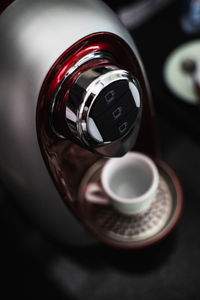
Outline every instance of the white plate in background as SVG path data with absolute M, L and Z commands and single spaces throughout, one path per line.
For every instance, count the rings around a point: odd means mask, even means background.
M 200 83 L 200 39 L 197 39 L 190 42 L 184 44 L 175 49 L 172 53 L 168 56 L 164 65 L 164 78 L 165 82 L 168 87 L 177 97 L 186 102 L 195 105 L 197 104 L 197 99 L 194 92 L 193 83 L 191 78 L 185 73 L 181 69 L 181 64 L 184 59 L 188 58 L 192 58 L 197 62 L 198 66 L 197 70 Z

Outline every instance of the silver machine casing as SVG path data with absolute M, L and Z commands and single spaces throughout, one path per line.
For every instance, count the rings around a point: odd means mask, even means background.
M 137 51 L 131 37 L 115 15 L 105 4 L 97 0 L 75 0 L 71 1 L 65 0 L 36 0 L 32 1 L 22 0 L 16 0 L 0 16 L 0 133 L 1 146 L 0 151 L 0 166 L 1 180 L 28 214 L 40 227 L 54 238 L 64 244 L 79 245 L 87 245 L 95 242 L 70 212 L 58 193 L 44 163 L 38 143 L 36 129 L 36 110 L 38 97 L 44 80 L 49 70 L 60 55 L 72 45 L 85 36 L 98 32 L 106 32 L 113 33 L 124 39 L 137 55 Z

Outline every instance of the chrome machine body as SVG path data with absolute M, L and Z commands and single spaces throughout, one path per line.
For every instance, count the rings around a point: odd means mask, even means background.
M 99 157 L 121 156 L 136 145 L 136 149 L 140 149 L 155 155 L 155 148 L 153 120 L 154 116 L 148 96 L 148 90 L 143 69 L 134 44 L 131 37 L 115 15 L 104 3 L 96 0 L 36 0 L 32 1 L 24 0 L 16 0 L 4 9 L 0 17 L 0 137 L 1 142 L 0 153 L 0 167 L 1 179 L 33 220 L 52 236 L 64 244 L 81 245 L 94 243 L 95 239 L 90 236 L 85 227 L 92 233 L 92 228 L 87 224 L 82 225 L 84 221 L 76 203 L 76 190 L 83 172 Z M 130 103 L 126 103 L 128 108 L 125 120 L 115 127 L 107 117 L 102 117 L 108 109 L 102 108 L 102 96 L 108 104 L 112 102 L 114 96 L 113 87 L 115 87 L 121 99 L 124 94 L 128 95 Z M 125 102 L 120 100 L 118 104 L 112 111 L 113 120 L 118 120 Z M 79 221 L 71 213 L 68 206 L 72 209 Z M 114 128 L 110 132 L 107 128 Z

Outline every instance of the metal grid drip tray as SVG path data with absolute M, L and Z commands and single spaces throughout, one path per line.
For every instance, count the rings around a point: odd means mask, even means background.
M 110 205 L 95 204 L 87 201 L 84 196 L 84 191 L 87 184 L 91 182 L 95 182 L 99 180 L 100 173 L 101 169 L 105 162 L 105 159 L 98 161 L 88 170 L 83 178 L 79 188 L 78 199 L 83 218 L 86 225 L 93 234 L 99 239 L 104 242 L 115 246 L 131 248 L 139 248 L 153 244 L 165 237 L 173 228 L 179 219 L 182 208 L 182 191 L 178 180 L 171 168 L 162 161 L 156 161 L 160 176 L 159 185 L 155 201 L 154 202 L 148 211 L 131 216 L 122 214 L 117 211 Z

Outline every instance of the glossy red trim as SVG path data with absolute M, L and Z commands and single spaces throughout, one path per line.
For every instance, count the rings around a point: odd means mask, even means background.
M 43 84 L 38 101 L 37 112 L 37 130 L 38 138 L 42 154 L 48 170 L 60 194 L 64 201 L 80 221 L 96 239 L 115 247 L 124 248 L 119 244 L 113 244 L 108 240 L 97 234 L 93 228 L 93 224 L 88 224 L 77 200 L 77 193 L 80 182 L 84 173 L 95 161 L 99 159 L 99 156 L 88 151 L 79 146 L 77 142 L 71 135 L 69 131 L 64 132 L 66 139 L 64 140 L 54 134 L 50 125 L 49 119 L 49 115 L 52 98 L 60 82 L 63 78 L 68 70 L 79 60 L 84 56 L 98 50 L 110 52 L 114 58 L 116 65 L 131 72 L 136 77 L 140 84 L 142 92 L 142 98 L 144 106 L 140 132 L 136 145 L 133 149 L 153 156 L 157 156 L 157 143 L 155 129 L 154 115 L 149 98 L 149 96 L 142 70 L 137 58 L 131 49 L 124 40 L 114 34 L 102 32 L 85 37 L 64 52 L 51 68 Z M 76 78 L 82 72 L 84 68 L 90 68 L 100 64 L 107 64 L 109 61 L 94 60 L 93 62 L 86 64 L 74 72 L 70 77 L 67 83 L 69 92 L 71 86 Z M 63 105 L 61 100 L 61 106 Z
M 92 34 L 89 36 L 85 37 L 76 43 L 62 54 L 51 68 L 44 82 L 39 98 L 38 107 L 42 106 L 42 101 L 49 103 L 55 93 L 60 82 L 69 69 L 79 60 L 86 55 L 98 50 L 101 51 L 107 51 L 113 54 L 116 61 L 116 65 L 129 71 L 136 75 L 141 87 L 143 96 L 142 98 L 144 105 L 140 132 L 135 149 L 154 156 L 158 153 L 158 148 L 155 124 L 155 116 L 149 99 L 149 95 L 141 68 L 141 67 L 137 59 L 132 50 L 120 37 L 110 33 L 105 33 L 100 33 Z M 71 86 L 79 74 L 80 76 L 81 68 L 73 74 L 73 75 L 70 79 L 68 90 L 69 91 Z M 38 125 L 41 118 L 37 117 Z M 93 68 L 96 64 L 96 62 L 94 62 Z M 102 64 L 106 64 L 105 60 Z

